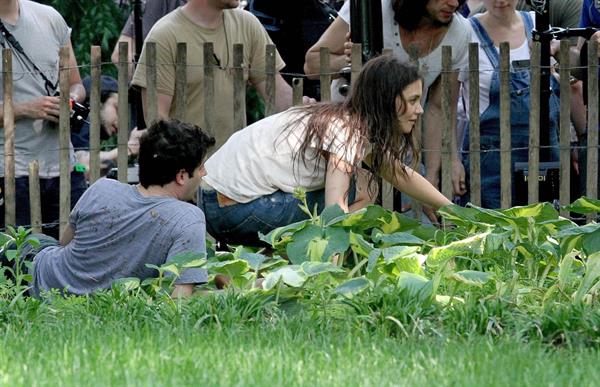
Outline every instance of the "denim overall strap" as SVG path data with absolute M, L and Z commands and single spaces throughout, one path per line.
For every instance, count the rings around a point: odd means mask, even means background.
M 524 26 L 526 35 L 527 36 L 527 40 L 530 41 L 532 37 L 532 31 L 534 27 L 534 21 L 532 18 L 530 13 L 525 11 L 519 11 L 524 22 Z
M 478 37 L 480 41 L 480 46 L 484 51 L 494 69 L 499 68 L 499 56 L 494 44 L 492 40 L 489 36 L 487 32 L 476 17 L 473 17 L 468 19 L 472 25 L 474 30 Z

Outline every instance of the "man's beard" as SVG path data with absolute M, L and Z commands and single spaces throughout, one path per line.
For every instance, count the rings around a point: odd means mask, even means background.
M 450 20 L 444 22 L 437 19 L 433 19 L 433 23 L 432 24 L 437 27 L 446 27 L 450 25 L 452 23 L 454 16 L 453 17 L 449 19 Z

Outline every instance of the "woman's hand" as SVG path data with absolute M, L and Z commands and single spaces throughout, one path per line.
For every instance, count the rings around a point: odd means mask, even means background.
M 464 167 L 462 163 L 459 158 L 454 158 L 452 162 L 452 178 L 453 188 L 454 194 L 460 196 L 464 195 L 467 191 L 466 182 L 466 175 Z

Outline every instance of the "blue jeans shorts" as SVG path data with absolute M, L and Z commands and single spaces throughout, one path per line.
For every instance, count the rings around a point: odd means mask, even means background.
M 253 246 L 262 245 L 258 237 L 258 232 L 266 234 L 276 228 L 309 218 L 298 206 L 302 203 L 291 194 L 279 190 L 269 195 L 263 196 L 247 203 L 241 203 L 220 207 L 217 198 L 217 192 L 213 189 L 201 189 L 199 206 L 205 214 L 208 233 L 221 242 L 232 245 L 237 245 L 241 244 Z M 325 201 L 325 189 L 306 193 L 308 206 L 312 210 L 316 203 L 318 214 L 323 210 Z M 351 184 L 348 203 L 352 203 L 355 199 L 355 185 Z

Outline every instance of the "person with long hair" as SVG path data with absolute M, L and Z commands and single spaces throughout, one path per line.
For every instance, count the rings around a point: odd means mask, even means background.
M 469 19 L 472 30 L 472 42 L 479 43 L 479 67 L 480 71 L 479 102 L 481 146 L 481 178 L 482 206 L 488 208 L 501 208 L 500 180 L 500 66 L 499 47 L 501 42 L 508 42 L 510 47 L 510 111 L 512 163 L 528 161 L 529 147 L 530 68 L 530 44 L 535 22 L 535 12 L 516 11 L 517 0 L 483 0 L 486 11 Z M 550 126 L 548 135 L 550 148 L 549 153 L 549 161 L 558 159 L 558 141 L 559 99 L 557 93 L 558 85 L 554 81 L 550 101 Z M 470 93 L 468 80 L 469 66 L 465 66 L 459 78 L 463 86 L 463 99 L 465 106 L 462 112 L 464 120 L 470 108 Z M 469 137 L 468 132 L 464 135 L 463 148 L 468 151 Z M 469 171 L 469 162 L 468 153 L 463 158 L 465 169 Z M 513 204 L 518 204 L 514 201 L 516 190 L 513 184 Z M 469 194 L 462 199 L 465 203 L 469 198 Z
M 218 240 L 231 244 L 252 244 L 258 241 L 258 232 L 266 233 L 275 228 L 301 220 L 307 216 L 298 208 L 299 201 L 292 195 L 297 186 L 306 189 L 309 208 L 317 204 L 319 212 L 327 205 L 337 204 L 346 212 L 357 210 L 373 202 L 378 190 L 374 175 L 378 175 L 392 183 L 396 188 L 435 209 L 451 203 L 424 178 L 403 163 L 409 151 L 416 155 L 412 132 L 416 121 L 423 112 L 421 101 L 423 86 L 422 78 L 416 66 L 404 63 L 392 56 L 385 55 L 368 61 L 352 86 L 350 96 L 343 102 L 331 102 L 291 108 L 284 112 L 268 117 L 237 132 L 206 162 L 206 172 L 199 205 L 205 213 L 208 232 Z M 363 162 L 369 166 L 370 172 L 362 168 Z

